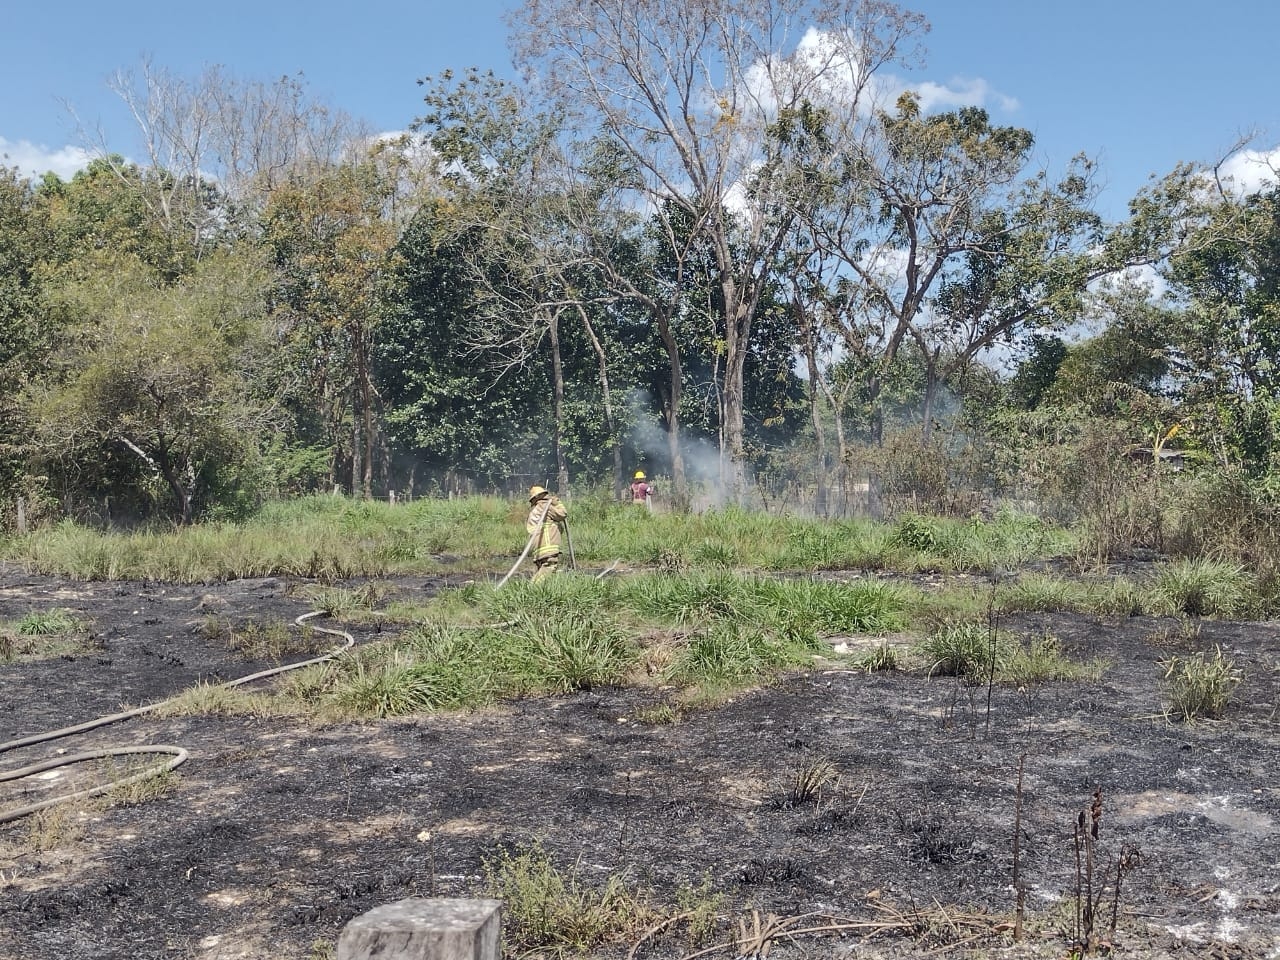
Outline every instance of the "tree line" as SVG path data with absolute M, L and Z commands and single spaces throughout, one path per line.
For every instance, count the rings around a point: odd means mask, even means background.
M 1101 421 L 1127 444 L 1155 454 L 1167 443 L 1264 485 L 1276 468 L 1279 225 L 1275 186 L 1246 195 L 1212 169 L 1184 164 L 1143 188 L 1118 224 L 1095 212 L 1097 166 L 1082 154 L 1055 172 L 1035 166 L 1031 132 L 997 124 L 978 106 L 933 112 L 890 69 L 918 58 L 924 18 L 880 0 L 707 2 L 529 0 L 513 17 L 519 84 L 478 69 L 423 78 L 423 111 L 400 136 L 377 136 L 311 97 L 299 78 L 245 82 L 217 68 L 187 79 L 148 64 L 112 82 L 139 122 L 143 155 L 131 162 L 103 144 L 95 160 L 69 180 L 0 169 L 0 497 L 43 514 L 112 520 L 234 518 L 269 497 L 335 488 L 360 497 L 517 488 L 533 482 L 620 488 L 636 466 L 667 477 L 677 505 L 709 485 L 730 503 L 756 496 L 803 497 L 822 513 L 847 512 L 853 489 L 880 490 L 893 470 L 877 452 L 905 428 L 920 450 L 981 441 L 991 462 L 1057 443 Z M 1132 279 L 1137 269 L 1160 280 L 1161 298 Z

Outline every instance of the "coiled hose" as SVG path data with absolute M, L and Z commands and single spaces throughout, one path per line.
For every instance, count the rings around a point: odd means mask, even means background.
M 0 773 L 0 782 L 10 782 L 61 767 L 89 760 L 137 754 L 166 754 L 171 758 L 139 772 L 90 788 L 5 811 L 0 811 L 0 824 L 16 820 L 59 803 L 96 796 L 174 769 L 186 761 L 190 755 L 186 749 L 172 744 L 112 747 L 69 755 Z M 0 744 L 0 754 L 13 750 L 74 735 L 151 712 L 174 700 L 176 696 L 152 704 L 105 716 L 79 724 L 6 742 Z M 354 636 L 343 630 L 312 626 L 314 631 L 344 638 L 342 645 L 311 659 L 265 670 L 221 684 L 222 688 L 229 689 L 289 671 L 324 662 L 354 646 Z M 299 616 L 294 622 L 299 627 L 307 626 L 307 621 L 323 615 L 325 611 L 317 610 Z

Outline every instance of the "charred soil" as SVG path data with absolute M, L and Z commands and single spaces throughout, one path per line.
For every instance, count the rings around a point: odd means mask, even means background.
M 917 672 L 863 672 L 833 658 L 706 709 L 679 711 L 666 688 L 597 689 L 463 713 L 337 725 L 255 716 L 139 717 L 72 738 L 9 751 L 0 758 L 3 770 L 106 744 L 175 744 L 191 752 L 161 795 L 141 802 L 92 802 L 55 807 L 61 814 L 0 824 L 0 958 L 11 960 L 322 958 L 352 917 L 400 897 L 482 895 L 487 864 L 502 850 L 538 848 L 586 886 L 613 877 L 674 913 L 681 888 L 720 895 L 716 936 L 693 945 L 679 923 L 653 933 L 635 950 L 636 957 L 684 957 L 741 933 L 735 953 L 790 957 L 958 955 L 1066 956 L 1076 922 L 1077 889 L 1088 880 L 1102 893 L 1097 928 L 1119 956 L 1280 957 L 1280 741 L 1277 736 L 1280 647 L 1276 623 L 1199 622 L 1197 631 L 1176 631 L 1170 621 L 1038 613 L 1007 618 L 1001 629 L 1056 636 L 1071 657 L 1106 659 L 1100 680 L 986 688 Z M 308 610 L 288 583 L 273 579 L 190 587 L 158 583 L 80 583 L 0 569 L 0 620 L 62 606 L 90 625 L 89 648 L 50 659 L 0 662 L 0 742 L 164 699 L 201 680 L 229 680 L 266 667 L 198 628 L 207 613 L 278 624 Z M 1161 710 L 1161 660 L 1219 645 L 1245 675 L 1222 721 L 1191 724 L 1167 721 Z M 1099 791 L 1102 800 L 1094 877 L 1081 877 L 1073 831 Z M 0 787 L 0 811 L 18 807 L 84 773 L 58 773 Z M 1022 763 L 1017 871 L 1024 894 L 1024 938 L 1014 945 L 1014 837 Z M 790 928 L 840 927 L 792 937 L 754 934 L 804 914 L 815 918 Z M 1114 865 L 1123 848 L 1138 855 L 1114 903 Z M 438 582 L 399 581 L 400 597 L 431 594 Z M 623 957 L 638 939 L 600 946 L 592 955 Z M 357 643 L 373 638 L 373 627 L 353 627 Z

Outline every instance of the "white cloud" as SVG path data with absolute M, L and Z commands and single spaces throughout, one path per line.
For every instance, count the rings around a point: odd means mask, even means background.
M 929 81 L 906 88 L 915 90 L 919 96 L 922 111 L 926 113 L 966 106 L 986 106 L 990 101 L 1006 112 L 1012 112 L 1018 109 L 1019 103 L 1016 99 L 994 90 L 986 80 L 981 78 L 953 78 L 947 85 Z
M 85 168 L 93 158 L 92 154 L 80 147 L 68 146 L 53 149 L 24 140 L 12 141 L 0 136 L 0 166 L 16 167 L 25 177 L 38 178 L 50 170 L 66 181 L 77 172 Z
M 1152 265 L 1142 265 L 1126 269 L 1122 274 L 1124 280 L 1136 286 L 1147 288 L 1149 299 L 1154 301 L 1163 299 L 1170 288 L 1166 279 L 1160 275 Z
M 758 106 L 765 117 L 775 116 L 782 102 L 796 102 L 802 99 L 844 105 L 856 96 L 861 74 L 854 50 L 849 43 L 841 43 L 841 35 L 809 28 L 790 55 L 762 58 L 746 69 L 743 78 L 743 90 Z
M 880 245 L 866 249 L 861 256 L 861 265 L 884 289 L 891 289 L 905 282 L 910 259 L 910 253 L 904 248 Z
M 744 78 L 744 88 L 759 105 L 767 117 L 777 112 L 780 97 L 792 101 L 805 97 L 813 101 L 848 106 L 856 100 L 860 113 L 873 107 L 890 108 L 900 94 L 908 90 L 917 92 L 924 113 L 966 106 L 994 106 L 1007 113 L 1017 111 L 1021 105 L 1017 99 L 996 90 L 983 78 L 955 77 L 945 83 L 926 81 L 914 83 L 893 74 L 881 73 L 866 77 L 859 62 L 860 50 L 854 37 L 810 28 L 799 41 L 791 55 L 760 60 L 748 69 Z
M 877 102 L 886 108 L 891 107 L 902 93 L 912 91 L 918 96 L 922 112 L 926 114 L 937 111 L 944 111 L 967 106 L 985 107 L 994 106 L 1006 113 L 1016 112 L 1021 105 L 1017 99 L 997 91 L 985 79 L 956 77 L 944 84 L 933 81 L 911 82 L 899 76 L 887 74 L 878 79 Z
M 1219 174 L 1226 190 L 1239 196 L 1245 196 L 1280 184 L 1280 146 L 1267 151 L 1251 150 L 1243 150 L 1229 157 L 1219 168 Z

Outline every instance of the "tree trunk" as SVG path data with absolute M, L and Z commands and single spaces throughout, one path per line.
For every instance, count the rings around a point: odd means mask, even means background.
M 363 447 L 362 454 L 362 491 L 364 499 L 372 499 L 373 453 L 374 441 L 372 387 L 369 367 L 368 346 L 364 333 L 360 329 L 355 338 L 355 347 L 357 367 L 358 389 L 360 399 Z
M 936 364 L 933 360 L 928 359 L 926 369 L 925 384 L 922 403 L 922 418 L 921 441 L 922 447 L 927 446 L 931 439 L 933 428 L 933 416 L 938 383 Z
M 682 366 L 676 341 L 670 325 L 670 317 L 660 310 L 655 317 L 668 360 L 670 393 L 665 411 L 667 434 L 672 472 L 673 492 L 677 504 L 683 505 L 688 503 L 687 479 L 682 453 L 680 422 L 680 406 L 682 398 Z
M 191 523 L 193 518 L 192 503 L 192 491 L 187 487 L 183 485 L 166 451 L 162 446 L 157 452 L 156 461 L 162 475 L 174 496 L 177 505 L 180 525 L 186 526 Z
M 358 390 L 353 390 L 351 396 L 351 407 L 352 419 L 350 487 L 353 498 L 360 495 L 362 471 L 361 458 L 362 448 L 361 435 L 361 421 L 358 406 L 359 397 Z
M 557 490 L 562 496 L 567 494 L 569 483 L 568 471 L 562 442 L 563 430 L 564 381 L 563 367 L 558 332 L 559 312 L 552 315 L 549 321 L 548 329 L 552 355 L 553 389 L 553 435 L 552 442 L 557 474 Z
M 721 260 L 724 321 L 725 363 L 721 401 L 723 481 L 729 502 L 739 504 L 745 503 L 748 481 L 745 445 L 745 431 L 744 370 L 749 350 L 752 314 L 754 310 L 755 290 L 739 288 L 728 272 L 730 260 L 724 256 Z
M 828 466 L 825 435 L 819 400 L 820 376 L 816 355 L 816 332 L 812 319 L 806 316 L 803 306 L 796 298 L 792 303 L 797 328 L 805 331 L 805 356 L 809 381 L 808 396 L 812 428 L 814 432 L 816 473 L 815 514 L 821 518 L 828 515 Z
M 577 304 L 577 310 L 597 356 L 599 381 L 601 385 L 606 427 L 613 458 L 613 496 L 615 501 L 620 500 L 625 484 L 621 449 L 612 404 L 606 353 L 594 330 L 586 310 L 581 304 Z

